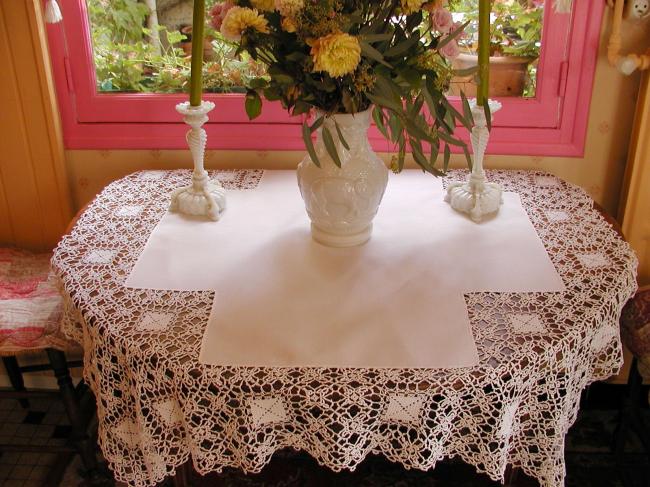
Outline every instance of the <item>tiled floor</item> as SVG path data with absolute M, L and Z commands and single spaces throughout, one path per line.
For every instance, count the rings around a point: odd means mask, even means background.
M 38 445 L 57 446 L 64 445 L 69 434 L 70 428 L 62 403 L 48 399 L 37 398 L 29 400 L 29 409 L 24 409 L 16 400 L 0 399 L 0 443 L 7 443 L 25 445 Z M 0 486 L 5 487 L 35 487 L 56 486 L 70 459 L 70 454 L 63 457 L 53 454 L 5 452 L 0 454 Z

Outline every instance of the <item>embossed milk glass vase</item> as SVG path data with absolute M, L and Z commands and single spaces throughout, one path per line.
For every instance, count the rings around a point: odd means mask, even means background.
M 367 133 L 370 125 L 371 109 L 354 114 L 337 114 L 326 118 L 322 127 L 318 129 L 315 149 L 321 164 L 320 168 L 315 165 L 308 153 L 298 166 L 297 173 L 299 187 L 310 219 L 313 239 L 321 244 L 332 247 L 349 247 L 363 244 L 371 238 L 373 222 L 388 183 L 388 169 L 384 163 L 371 148 Z M 328 128 L 334 140 L 341 163 L 340 169 L 326 151 L 322 133 L 323 126 Z M 335 121 L 350 149 L 346 150 L 338 136 Z

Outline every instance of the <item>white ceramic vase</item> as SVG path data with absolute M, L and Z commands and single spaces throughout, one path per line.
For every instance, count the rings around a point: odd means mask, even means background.
M 315 149 L 321 164 L 320 168 L 316 166 L 308 154 L 300 163 L 297 170 L 298 183 L 307 211 L 312 223 L 312 236 L 315 241 L 330 247 L 349 247 L 363 244 L 370 239 L 372 231 L 372 223 L 384 194 L 388 180 L 388 170 L 385 164 L 375 153 L 370 145 L 367 134 L 370 124 L 371 109 L 353 115 L 349 114 L 334 115 L 325 119 L 323 126 L 318 129 Z M 322 127 L 328 127 L 334 140 L 341 162 L 341 168 L 337 167 L 325 148 L 322 136 Z M 350 150 L 345 149 L 338 136 L 335 121 L 338 125 Z

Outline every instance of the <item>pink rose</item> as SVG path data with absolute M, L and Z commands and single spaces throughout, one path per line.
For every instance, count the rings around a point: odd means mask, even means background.
M 224 2 L 215 4 L 209 13 L 211 19 L 210 23 L 214 29 L 220 31 L 222 23 L 227 13 L 234 5 L 231 1 L 227 0 Z
M 452 39 L 445 45 L 439 50 L 440 54 L 444 57 L 448 59 L 454 59 L 460 55 L 460 49 L 455 39 Z M 445 36 L 441 38 L 442 42 L 448 36 Z
M 452 15 L 447 9 L 443 8 L 436 8 L 432 13 L 432 22 L 433 26 L 438 32 L 443 33 L 448 33 L 453 29 L 454 23 Z

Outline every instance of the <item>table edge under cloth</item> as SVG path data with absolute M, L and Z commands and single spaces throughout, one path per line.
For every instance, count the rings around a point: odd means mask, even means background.
M 61 241 L 55 250 L 53 261 L 53 270 L 64 298 L 66 318 L 63 323 L 63 330 L 71 338 L 84 346 L 84 377 L 99 399 L 104 386 L 93 367 L 93 350 L 100 345 L 93 341 L 98 338 L 91 331 L 94 323 L 102 319 L 102 313 L 90 304 L 82 302 L 83 297 L 74 292 L 74 285 L 82 285 L 61 266 L 65 245 L 74 238 L 77 226 L 84 224 L 84 215 L 94 210 L 105 193 L 128 178 L 141 173 L 140 171 L 110 184 L 93 201 L 79 218 L 74 228 Z M 154 472 L 134 465 L 129 468 L 130 474 L 116 462 L 117 458 L 107 458 L 116 475 L 116 479 L 134 485 L 153 485 L 174 472 L 191 457 L 198 471 L 203 474 L 229 466 L 243 469 L 248 472 L 258 472 L 268 463 L 273 452 L 286 447 L 300 448 L 308 452 L 322 464 L 337 470 L 341 468 L 329 464 L 318 449 L 300 440 L 297 434 L 288 437 L 273 446 L 272 451 L 264 452 L 264 458 L 252 468 L 243 467 L 231 459 L 224 459 L 221 463 L 197 461 L 195 447 L 185 442 L 179 443 L 179 451 L 175 456 L 164 459 L 165 467 Z M 618 245 L 624 246 L 627 254 L 626 269 L 628 274 L 619 274 L 618 291 L 613 297 L 613 304 L 620 317 L 620 310 L 636 289 L 636 267 L 638 262 L 628 243 L 619 237 Z M 553 475 L 564 477 L 564 472 L 558 472 L 564 461 L 559 459 L 561 465 L 535 466 L 524 462 L 511 453 L 506 460 L 522 469 L 527 474 L 537 478 L 544 487 L 553 485 Z M 509 176 L 516 177 L 540 177 L 557 179 L 566 189 L 574 192 L 576 197 L 583 197 L 587 203 L 593 204 L 593 200 L 581 188 L 561 180 L 549 173 L 536 171 L 487 171 L 489 179 L 505 179 Z M 438 460 L 457 456 L 476 467 L 478 472 L 484 472 L 494 480 L 503 480 L 503 472 L 484 464 L 478 464 L 468 452 L 443 449 L 440 455 L 427 468 L 432 468 Z M 548 364 L 573 339 L 584 339 L 579 330 L 573 330 L 558 342 L 538 355 L 538 365 Z M 591 375 L 582 377 L 576 387 L 584 387 L 594 381 L 608 377 L 622 365 L 622 351 L 618 350 L 619 354 L 615 364 L 608 369 L 592 368 Z M 215 368 L 230 376 L 238 376 L 240 380 L 265 372 L 255 367 L 233 367 L 201 366 L 205 372 L 214 372 Z M 350 370 L 327 368 L 302 368 L 298 369 L 287 369 L 287 373 L 335 374 L 343 379 L 351 377 Z M 409 371 L 424 389 L 432 387 L 441 371 L 423 369 L 416 371 Z M 483 374 L 498 383 L 505 374 L 516 374 L 517 370 L 508 370 L 505 363 L 484 371 Z M 370 453 L 380 453 L 409 467 L 421 468 L 421 465 L 411 465 L 397 458 L 392 458 L 376 444 L 362 452 L 353 464 L 358 464 Z M 100 422 L 100 444 L 106 453 L 107 447 L 107 432 L 102 421 L 105 411 L 98 411 Z M 116 333 L 111 339 L 120 344 L 116 347 L 128 363 L 129 348 Z M 578 404 L 573 404 L 569 409 L 562 435 L 575 420 Z M 465 171 L 452 171 L 449 179 L 462 177 Z M 480 363 L 467 376 L 478 374 L 485 364 Z M 404 371 L 395 368 L 395 387 Z M 598 313 L 596 309 L 588 318 L 596 320 Z M 371 376 L 380 373 L 369 368 L 367 373 Z M 444 371 L 444 375 L 458 372 L 452 369 Z M 415 394 L 422 391 L 418 388 L 407 392 Z M 614 232 L 609 223 L 604 220 L 609 231 Z M 190 171 L 180 171 L 189 176 Z M 529 211 L 528 205 L 524 204 L 525 210 Z M 620 350 L 620 338 L 617 345 Z M 354 468 L 346 465 L 342 468 Z M 385 369 L 381 372 L 391 372 Z

